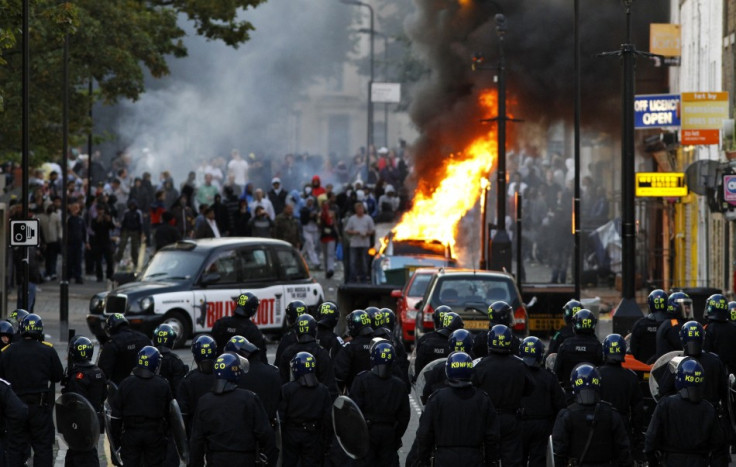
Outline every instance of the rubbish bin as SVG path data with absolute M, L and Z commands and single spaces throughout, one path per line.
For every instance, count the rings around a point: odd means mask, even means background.
M 721 289 L 705 287 L 695 287 L 691 288 L 673 288 L 670 293 L 680 291 L 685 293 L 693 300 L 693 310 L 694 318 L 701 323 L 705 323 L 704 311 L 707 299 L 709 297 L 714 294 L 721 294 L 722 290 Z

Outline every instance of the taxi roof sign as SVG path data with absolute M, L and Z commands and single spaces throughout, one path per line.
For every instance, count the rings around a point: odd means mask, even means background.
M 682 197 L 688 195 L 688 189 L 685 182 L 685 174 L 677 172 L 643 172 L 641 173 L 636 173 L 636 180 L 635 195 L 638 197 Z

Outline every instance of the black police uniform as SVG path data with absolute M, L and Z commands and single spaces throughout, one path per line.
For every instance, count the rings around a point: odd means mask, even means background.
M 395 376 L 383 379 L 371 371 L 365 371 L 355 377 L 350 390 L 351 397 L 362 411 L 368 425 L 370 442 L 370 449 L 368 455 L 363 463 L 367 466 L 398 466 L 399 461 L 397 452 L 401 445 L 401 441 L 410 420 L 410 411 L 408 394 L 405 389 L 405 382 Z
M 276 367 L 262 362 L 256 356 L 252 356 L 248 372 L 241 375 L 238 384 L 240 388 L 251 391 L 257 395 L 260 399 L 268 416 L 270 422 L 275 426 L 276 413 L 279 406 L 282 382 L 279 371 Z
M 38 466 L 51 466 L 53 462 L 52 448 L 55 436 L 55 429 L 53 420 L 54 384 L 62 379 L 64 370 L 57 353 L 51 344 L 27 337 L 18 342 L 15 342 L 3 349 L 0 359 L 0 377 L 9 382 L 21 401 L 28 406 L 28 416 L 21 432 L 16 437 L 8 439 L 7 456 L 9 465 L 22 465 L 28 452 L 29 443 L 34 452 L 34 463 Z
M 240 388 L 235 388 L 221 393 L 211 392 L 203 396 L 199 401 L 193 421 L 190 442 L 190 467 L 203 467 L 206 455 L 207 465 L 212 466 L 254 466 L 257 454 L 261 453 L 267 456 L 269 465 L 276 466 L 278 455 L 275 445 L 274 434 L 262 403 L 254 393 Z
M 521 425 L 519 418 L 522 397 L 531 395 L 534 388 L 534 382 L 529 373 L 527 367 L 520 358 L 510 354 L 491 353 L 483 358 L 475 367 L 472 380 L 474 385 L 487 393 L 491 399 L 498 415 L 500 432 L 500 439 L 499 448 L 502 465 L 507 466 L 519 465 L 522 456 Z
M 546 368 L 528 367 L 530 375 L 535 384 L 532 393 L 521 399 L 522 441 L 522 463 L 531 467 L 546 465 L 546 455 L 548 439 L 552 432 L 555 419 L 559 411 L 565 407 L 565 396 L 554 374 Z
M 437 365 L 429 371 L 425 373 L 425 384 L 422 395 L 420 397 L 423 405 L 426 405 L 429 398 L 435 391 L 448 386 L 447 382 L 447 378 L 444 365 Z
M 477 334 L 474 339 L 471 353 L 473 358 L 481 358 L 486 356 L 489 354 L 488 349 L 488 336 L 489 330 L 485 330 Z M 511 346 L 511 353 L 514 355 L 518 355 L 521 342 L 518 336 L 512 335 Z
M 645 451 L 651 460 L 654 456 L 655 451 L 661 453 L 663 465 L 670 467 L 704 467 L 709 465 L 709 457 L 712 452 L 725 443 L 725 436 L 718 422 L 715 408 L 706 399 L 696 402 L 683 398 L 678 394 L 660 398 L 646 432 L 645 445 Z
M 632 452 L 642 453 L 642 428 L 643 398 L 637 375 L 632 371 L 614 363 L 606 363 L 598 369 L 601 377 L 600 388 L 600 400 L 610 403 L 620 414 L 630 439 L 630 445 Z
M 62 382 L 62 393 L 75 393 L 81 395 L 91 403 L 97 413 L 100 425 L 100 432 L 104 431 L 104 422 L 103 403 L 107 396 L 107 379 L 101 369 L 90 362 L 79 362 L 70 367 L 67 375 Z M 87 451 L 66 450 L 65 465 L 84 467 L 89 466 L 99 467 L 99 461 L 97 447 Z
M 328 449 L 332 431 L 331 417 L 332 403 L 332 397 L 327 387 L 321 383 L 314 385 L 304 385 L 299 381 L 292 381 L 283 385 L 280 391 L 281 399 L 279 407 L 279 416 L 282 422 L 282 462 L 283 466 L 298 465 L 300 461 L 302 466 L 320 466 Z
M 576 402 L 561 410 L 556 419 L 552 436 L 555 461 L 556 465 L 567 465 L 568 460 L 573 460 L 580 466 L 625 466 L 632 465 L 630 450 L 629 439 L 622 419 L 618 412 L 609 404 L 605 402 L 599 402 L 593 405 L 581 405 Z
M 487 394 L 480 389 L 471 386 L 461 388 L 451 387 L 443 388 L 432 394 L 420 418 L 419 425 L 416 435 L 417 457 L 421 465 L 430 465 L 430 459 L 434 451 L 434 467 L 440 467 L 464 465 L 469 466 L 489 465 L 498 459 L 499 424 L 494 406 Z
M 552 337 L 550 341 L 546 356 L 558 352 L 560 347 L 564 341 L 571 337 L 575 336 L 572 324 L 566 324 L 557 331 Z
M 317 325 L 317 334 L 316 338 L 319 345 L 323 348 L 328 351 L 330 358 L 334 361 L 345 343 L 334 333 L 333 328 L 319 324 Z
M 333 364 L 326 350 L 320 347 L 316 340 L 308 342 L 298 342 L 285 350 L 278 365 L 282 383 L 287 383 L 290 379 L 290 362 L 298 352 L 307 352 L 313 355 L 317 363 L 316 372 L 318 380 L 326 386 L 334 398 L 338 396 L 338 391 Z
M 122 381 L 117 392 L 110 400 L 111 412 L 113 420 L 112 433 L 120 442 L 122 462 L 127 466 L 150 465 L 162 465 L 167 451 L 167 424 L 170 402 L 173 398 L 168 381 L 163 377 L 153 374 L 149 371 L 141 372 L 136 368 L 131 375 Z
M 728 368 L 728 372 L 736 374 L 736 326 L 730 322 L 711 321 L 705 328 L 705 332 L 704 350 L 717 354 Z
M 298 341 L 296 333 L 293 329 L 291 329 L 281 337 L 276 351 L 275 358 L 275 363 L 277 364 L 281 361 L 281 357 L 286 349 Z
M 416 378 L 427 364 L 437 359 L 446 358 L 449 354 L 447 336 L 440 334 L 434 330 L 423 335 L 416 344 L 416 356 L 414 366 L 415 370 L 414 374 Z
M 397 342 L 398 341 L 393 334 L 387 329 L 383 327 L 380 327 L 374 331 L 374 337 L 383 338 L 389 341 L 395 349 L 395 359 L 392 365 L 392 370 L 393 374 L 399 377 L 405 384 L 407 392 L 411 390 L 411 383 L 408 375 L 409 365 L 409 361 L 407 353 L 403 343 Z
M 143 334 L 130 328 L 129 326 L 123 325 L 106 341 L 102 348 L 98 361 L 98 365 L 108 379 L 117 385 L 124 379 L 130 375 L 131 371 L 137 364 L 138 352 L 145 346 L 151 345 L 151 341 Z
M 188 434 L 191 434 L 191 423 L 195 413 L 200 398 L 211 390 L 216 380 L 214 373 L 204 373 L 196 367 L 186 375 L 179 386 L 176 397 L 179 404 Z
M 653 359 L 655 359 L 671 351 L 682 350 L 682 345 L 679 337 L 679 333 L 682 326 L 687 321 L 683 318 L 673 318 L 665 320 L 661 323 L 657 331 L 656 340 L 656 353 Z
M 657 354 L 657 331 L 662 322 L 668 318 L 665 314 L 661 313 L 652 313 L 636 321 L 631 331 L 630 344 L 631 354 L 638 360 L 645 363 L 650 363 Z
M 188 372 L 189 368 L 185 365 L 180 357 L 173 352 L 169 347 L 160 346 L 156 348 L 160 351 L 162 359 L 159 375 L 163 377 L 169 382 L 172 394 L 176 394 L 178 389 L 179 385 Z
M 5 432 L 0 439 L 0 465 L 14 465 L 9 463 L 11 459 L 8 455 L 8 444 L 10 440 L 16 439 L 20 439 L 24 436 L 23 432 L 29 412 L 28 406 L 19 399 L 7 381 L 0 379 L 0 412 L 1 416 L 0 421 L 5 428 Z M 15 456 L 16 462 L 21 462 L 25 456 L 21 457 Z M 26 451 L 31 450 L 28 447 Z
M 256 325 L 249 318 L 235 314 L 234 315 L 223 317 L 217 320 L 213 326 L 211 334 L 217 343 L 218 347 L 218 355 L 224 353 L 224 347 L 234 335 L 239 335 L 244 337 L 250 342 L 260 349 L 267 349 L 265 338 Z M 258 353 L 260 361 L 268 363 L 265 351 Z
M 599 367 L 602 363 L 602 345 L 594 335 L 584 334 L 578 334 L 565 340 L 560 347 L 557 353 L 554 366 L 554 372 L 560 382 L 569 394 L 569 381 L 572 370 L 579 364 L 585 362 Z
M 370 361 L 370 345 L 373 334 L 356 336 L 342 348 L 338 354 L 334 362 L 334 374 L 340 388 L 350 388 L 354 377 L 360 372 L 370 370 L 371 366 Z

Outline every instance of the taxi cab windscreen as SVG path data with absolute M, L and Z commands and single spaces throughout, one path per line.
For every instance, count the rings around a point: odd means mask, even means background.
M 195 276 L 201 266 L 203 260 L 202 256 L 191 251 L 171 250 L 161 250 L 155 254 L 141 276 L 140 281 L 147 281 L 187 280 Z

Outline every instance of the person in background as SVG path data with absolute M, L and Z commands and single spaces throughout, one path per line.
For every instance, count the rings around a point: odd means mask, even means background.
M 337 223 L 337 218 L 336 211 L 330 208 L 329 201 L 322 204 L 319 222 L 320 228 L 320 240 L 324 267 L 326 271 L 326 277 L 329 279 L 333 277 L 336 257 L 336 245 L 339 240 L 339 231 Z
M 97 215 L 92 221 L 90 227 L 93 235 L 90 239 L 90 252 L 94 262 L 97 282 L 102 282 L 103 278 L 102 262 L 104 258 L 106 266 L 106 279 L 112 280 L 114 272 L 114 262 L 113 257 L 114 245 L 111 238 L 111 234 L 116 228 L 112 217 L 104 206 L 104 205 L 98 206 Z
M 368 264 L 368 257 L 367 253 L 370 246 L 370 240 L 375 230 L 375 226 L 372 218 L 365 214 L 365 207 L 361 201 L 354 204 L 355 213 L 348 220 L 345 226 L 345 233 L 350 235 L 349 243 L 350 247 L 350 278 L 351 282 L 365 281 L 369 279 Z
M 181 240 L 182 239 L 180 231 L 173 225 L 172 226 L 173 216 L 171 212 L 164 212 L 162 215 L 162 222 L 156 230 L 154 236 L 154 240 L 156 251 L 160 250 L 163 247 Z
M 255 216 L 249 222 L 249 226 L 250 232 L 253 237 L 259 237 L 272 238 L 273 222 L 269 217 L 265 209 L 261 206 L 257 206 L 255 209 Z
M 61 249 L 60 243 L 62 234 L 61 214 L 58 209 L 55 203 L 50 203 L 43 214 L 39 214 L 39 219 L 41 232 L 44 242 L 45 280 L 55 280 L 57 276 L 57 259 Z
M 67 219 L 67 246 L 68 276 L 74 279 L 77 284 L 83 284 L 82 269 L 82 261 L 85 248 L 89 247 L 87 235 L 87 227 L 83 219 L 80 214 L 81 209 L 79 203 L 72 203 L 69 207 L 69 216 Z

